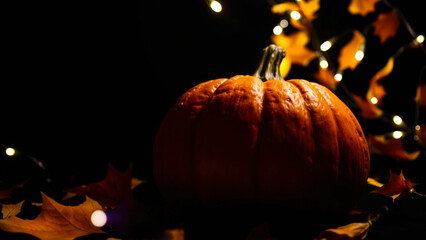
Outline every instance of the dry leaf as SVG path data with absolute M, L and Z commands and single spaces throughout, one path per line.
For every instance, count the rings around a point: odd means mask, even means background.
M 360 61 L 355 58 L 356 54 L 365 44 L 365 38 L 359 31 L 355 30 L 352 38 L 341 50 L 338 60 L 339 64 L 341 70 L 344 70 L 348 68 L 351 68 L 352 70 L 356 68 Z
M 314 73 L 313 75 L 317 80 L 319 83 L 325 86 L 330 89 L 334 90 L 337 84 L 337 82 L 334 77 L 334 72 L 328 68 L 324 69 L 320 67 L 318 73 Z
M 89 198 L 87 198 L 85 202 L 77 206 L 65 206 L 58 203 L 49 197 L 42 193 L 42 199 L 43 205 L 40 213 L 35 219 L 31 220 L 23 219 L 13 216 L 7 219 L 0 220 L 0 229 L 4 231 L 18 233 L 24 233 L 33 235 L 43 240 L 55 240 L 59 239 L 64 240 L 70 240 L 80 236 L 96 233 L 103 233 L 103 231 L 91 224 L 91 214 L 96 210 L 101 210 L 102 208 L 97 202 Z
M 383 44 L 388 38 L 393 37 L 395 36 L 397 32 L 400 25 L 398 17 L 396 11 L 392 11 L 389 13 L 383 13 L 378 16 L 377 20 L 373 23 L 374 31 L 374 35 L 378 36 L 380 38 L 380 42 Z
M 391 73 L 393 69 L 394 65 L 394 57 L 391 57 L 383 68 L 378 71 L 372 78 L 370 81 L 369 88 L 366 95 L 367 99 L 370 99 L 374 97 L 377 99 L 377 105 L 381 107 L 383 97 L 386 95 L 386 91 L 382 85 L 378 83 L 379 80 L 385 77 Z
M 274 35 L 271 40 L 277 45 L 283 47 L 286 52 L 286 58 L 289 58 L 292 63 L 307 66 L 312 59 L 316 57 L 316 53 L 310 49 L 306 48 L 306 45 L 309 41 L 309 34 L 305 31 L 301 31 L 288 35 L 288 36 L 283 34 L 279 35 Z
M 371 192 L 373 193 L 377 193 L 391 197 L 394 199 L 400 196 L 407 196 L 412 188 L 416 185 L 409 180 L 405 179 L 405 178 L 402 172 L 398 175 L 391 172 L 390 173 L 390 178 L 387 184 L 385 184 L 381 187 Z
M 286 2 L 274 5 L 271 9 L 272 13 L 277 14 L 284 14 L 285 12 L 292 11 L 297 11 L 306 19 L 310 21 L 314 20 L 316 17 L 315 13 L 319 10 L 320 6 L 320 0 L 311 0 L 307 1 L 303 0 L 301 1 L 296 2 L 298 3 L 290 2 Z
M 165 230 L 165 233 L 164 240 L 184 240 L 184 229 L 176 228 L 178 229 L 169 229 Z
M 369 135 L 368 139 L 370 143 L 370 149 L 373 153 L 375 152 L 386 155 L 387 156 L 395 158 L 398 160 L 413 160 L 417 159 L 417 158 L 421 152 L 421 150 L 416 151 L 412 152 L 407 152 L 403 149 L 402 142 L 402 138 L 396 139 L 392 138 L 390 139 L 386 139 L 386 137 L 382 135 Z
M 1 190 L 0 191 L 0 199 L 5 199 L 10 198 L 10 195 L 13 190 L 18 188 L 22 188 L 26 183 L 29 179 L 25 180 L 24 182 L 14 185 L 7 189 Z
M 383 113 L 383 111 L 370 102 L 364 99 L 363 97 L 353 94 L 353 98 L 357 103 L 360 106 L 361 110 L 360 116 L 366 119 L 374 119 L 380 117 Z
M 282 3 L 273 5 L 271 9 L 272 13 L 277 14 L 283 14 L 288 11 L 300 11 L 300 9 L 298 5 L 296 3 L 292 2 L 286 2 Z
M 15 216 L 21 212 L 21 208 L 24 201 L 21 201 L 21 202 L 14 204 L 0 204 L 2 205 L 2 209 L 1 214 L 2 212 L 3 219 L 6 219 L 10 217 Z
M 414 100 L 416 101 L 414 102 L 418 102 L 419 106 L 421 106 L 426 107 L 426 84 L 422 84 L 424 85 L 419 85 L 417 88 L 416 95 Z
M 381 0 L 351 0 L 351 1 L 348 7 L 348 11 L 352 14 L 355 15 L 360 14 L 358 15 L 366 16 L 368 13 L 376 11 L 375 10 L 375 4 Z
M 350 224 L 334 229 L 327 229 L 321 232 L 319 235 L 318 239 L 321 240 L 360 240 L 365 239 L 368 233 L 370 226 L 368 223 L 350 223 Z
M 130 199 L 132 196 L 131 188 L 132 178 L 132 165 L 124 172 L 120 172 L 114 168 L 111 164 L 109 164 L 107 173 L 105 177 L 102 181 L 93 183 L 87 185 L 81 186 L 66 190 L 66 192 L 70 193 L 74 193 L 78 195 L 83 197 L 87 196 L 97 201 L 105 208 L 115 208 L 119 204 L 124 201 Z

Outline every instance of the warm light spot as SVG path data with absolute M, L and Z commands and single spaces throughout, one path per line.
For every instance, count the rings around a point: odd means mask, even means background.
M 417 42 L 419 43 L 423 43 L 424 41 L 424 36 L 423 35 L 419 35 L 416 39 Z
M 327 60 L 321 60 L 320 63 L 320 67 L 324 69 L 328 68 L 328 64 Z
M 287 20 L 285 19 L 283 19 L 281 20 L 279 25 L 283 28 L 289 27 L 288 26 L 289 24 Z
M 400 117 L 396 115 L 393 117 L 393 122 L 398 125 L 401 125 L 402 124 L 402 120 L 401 117 Z
M 106 224 L 107 220 L 107 216 L 106 216 L 105 212 L 104 212 L 100 210 L 97 210 L 93 212 L 91 216 L 91 220 L 94 226 L 98 227 L 102 227 Z
M 283 32 L 283 28 L 280 26 L 278 25 L 273 28 L 273 32 L 275 35 L 279 35 Z
M 299 20 L 301 18 L 301 14 L 300 13 L 296 11 L 292 11 L 290 14 L 291 18 L 293 18 L 295 20 Z
M 324 41 L 326 42 L 322 43 L 320 47 L 321 51 L 325 52 L 326 51 L 330 49 L 332 45 L 330 41 Z
M 210 4 L 211 9 L 215 12 L 217 12 L 217 13 L 222 11 L 222 5 L 217 1 L 212 1 Z
M 394 131 L 392 135 L 393 135 L 393 138 L 398 139 L 402 137 L 403 135 L 404 134 L 400 131 Z
M 339 82 L 341 81 L 343 77 L 341 73 L 337 73 L 334 75 L 334 79 Z
M 370 100 L 371 103 L 373 104 L 377 104 L 378 103 L 378 99 L 376 97 L 372 97 Z
M 416 131 L 420 131 L 420 127 L 421 129 L 420 125 L 416 125 L 415 128 Z
M 355 59 L 359 61 L 361 61 L 362 60 L 364 56 L 364 52 L 362 50 L 358 50 L 355 55 Z
M 5 151 L 5 153 L 9 156 L 11 156 L 15 155 L 16 152 L 14 148 L 7 148 Z

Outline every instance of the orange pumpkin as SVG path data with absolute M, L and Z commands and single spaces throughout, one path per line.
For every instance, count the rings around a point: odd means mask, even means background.
M 177 200 L 193 204 L 210 205 L 253 203 L 280 204 L 305 209 L 314 208 L 344 210 L 350 209 L 363 191 L 369 171 L 369 156 L 367 143 L 359 123 L 347 106 L 325 87 L 305 80 L 292 80 L 284 81 L 279 74 L 279 65 L 285 55 L 284 49 L 271 44 L 264 51 L 260 65 L 254 76 L 237 76 L 207 81 L 194 87 L 181 96 L 177 103 L 170 109 L 162 123 L 155 139 L 153 155 L 154 172 L 158 188 L 169 201 Z

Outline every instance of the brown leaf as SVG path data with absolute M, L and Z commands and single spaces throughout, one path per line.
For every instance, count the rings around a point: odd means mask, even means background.
M 395 36 L 397 32 L 400 25 L 399 19 L 397 15 L 396 11 L 392 11 L 388 13 L 383 13 L 378 16 L 377 20 L 373 23 L 374 31 L 374 35 L 378 36 L 380 38 L 380 42 L 383 44 L 388 38 L 393 37 Z
M 132 178 L 132 165 L 124 172 L 120 172 L 114 168 L 111 164 L 109 164 L 107 173 L 105 177 L 102 181 L 88 184 L 88 185 L 81 186 L 66 190 L 66 192 L 70 193 L 74 193 L 78 195 L 83 197 L 87 196 L 97 201 L 105 208 L 109 208 L 111 209 L 116 207 L 122 202 L 131 198 L 132 196 L 131 188 Z
M 320 0 L 311 0 L 307 1 L 303 0 L 295 3 L 293 2 L 286 2 L 274 5 L 271 9 L 272 13 L 278 14 L 282 14 L 289 11 L 297 11 L 306 19 L 310 21 L 314 20 L 316 17 L 315 13 L 319 10 L 320 6 Z
M 348 7 L 348 11 L 352 14 L 355 15 L 360 14 L 358 15 L 366 16 L 368 13 L 376 11 L 375 10 L 375 4 L 381 0 L 351 0 L 351 1 Z
M 414 101 L 418 102 L 419 106 L 422 106 L 426 108 L 426 84 L 418 85 Z
M 319 235 L 318 239 L 321 240 L 360 240 L 365 239 L 368 233 L 370 226 L 368 223 L 350 223 L 350 224 L 336 228 L 337 229 L 327 229 L 321 232 Z
M 393 69 L 394 65 L 394 57 L 391 57 L 383 68 L 378 71 L 372 78 L 370 81 L 369 88 L 366 95 L 367 99 L 370 99 L 374 97 L 377 99 L 377 105 L 381 107 L 382 100 L 385 95 L 386 95 L 386 91 L 382 85 L 378 83 L 379 80 L 385 77 L 391 73 Z
M 0 191 L 0 199 L 5 199 L 10 198 L 10 195 L 13 190 L 18 188 L 22 188 L 26 183 L 29 179 L 25 180 L 24 182 L 14 185 L 7 189 L 1 190 Z
M 421 150 L 416 151 L 412 152 L 408 152 L 403 149 L 402 142 L 402 138 L 396 139 L 393 138 L 389 139 L 382 135 L 370 135 L 369 134 L 368 139 L 370 143 L 370 149 L 373 153 L 375 152 L 391 157 L 396 158 L 396 160 L 414 160 L 418 157 L 421 152 Z
M 309 34 L 305 31 L 301 31 L 288 35 L 288 36 L 283 34 L 279 35 L 274 35 L 271 40 L 277 45 L 283 47 L 286 52 L 286 58 L 289 58 L 292 63 L 307 66 L 312 59 L 316 57 L 316 53 L 310 49 L 306 48 L 306 45 L 309 41 Z
M 85 202 L 77 206 L 65 206 L 58 203 L 49 197 L 42 193 L 42 199 L 43 205 L 40 213 L 34 220 L 23 219 L 13 216 L 7 219 L 0 220 L 0 229 L 4 231 L 18 233 L 24 233 L 32 235 L 44 240 L 55 240 L 59 239 L 64 240 L 70 240 L 80 236 L 96 233 L 103 233 L 103 231 L 93 225 L 90 220 L 92 213 L 96 210 L 101 210 L 102 208 L 97 202 L 89 198 L 87 198 Z
M 400 196 L 407 196 L 412 188 L 416 185 L 409 180 L 405 179 L 405 178 L 402 172 L 398 175 L 391 172 L 390 173 L 390 178 L 387 184 L 385 184 L 381 187 L 371 192 L 373 193 L 377 193 L 391 197 L 394 199 Z
M 361 110 L 360 116 L 366 119 L 374 119 L 380 117 L 383 113 L 383 111 L 370 102 L 366 100 L 360 96 L 353 94 L 353 98 L 357 103 L 360 106 Z
M 320 67 L 318 73 L 314 73 L 313 75 L 317 80 L 319 83 L 323 85 L 332 90 L 334 90 L 337 84 L 337 82 L 335 78 L 334 77 L 334 72 L 328 68 L 325 69 L 321 68 Z
M 357 52 L 365 45 L 365 38 L 359 31 L 355 30 L 352 39 L 341 49 L 340 54 L 338 59 L 339 65 L 341 70 L 344 70 L 348 68 L 355 69 L 360 62 L 360 60 L 357 60 L 355 56 L 356 56 Z
M 164 240 L 184 240 L 184 229 L 178 228 L 174 229 L 166 229 L 165 232 Z
M 14 204 L 5 204 L 1 203 L 2 207 L 2 211 L 1 212 L 4 220 L 10 217 L 15 216 L 21 212 L 21 208 L 24 201 L 21 201 L 21 202 Z

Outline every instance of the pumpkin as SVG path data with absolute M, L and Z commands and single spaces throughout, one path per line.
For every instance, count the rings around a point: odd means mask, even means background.
M 367 143 L 359 123 L 348 107 L 324 86 L 304 80 L 283 80 L 280 75 L 279 66 L 286 52 L 273 44 L 264 49 L 259 67 L 253 76 L 243 75 L 207 81 L 195 86 L 180 97 L 178 101 L 167 113 L 156 135 L 153 153 L 153 161 L 154 173 L 158 188 L 167 200 L 184 202 L 206 206 L 245 203 L 255 203 L 276 204 L 308 209 L 313 208 L 344 210 L 351 209 L 365 187 L 369 171 L 369 156 Z

